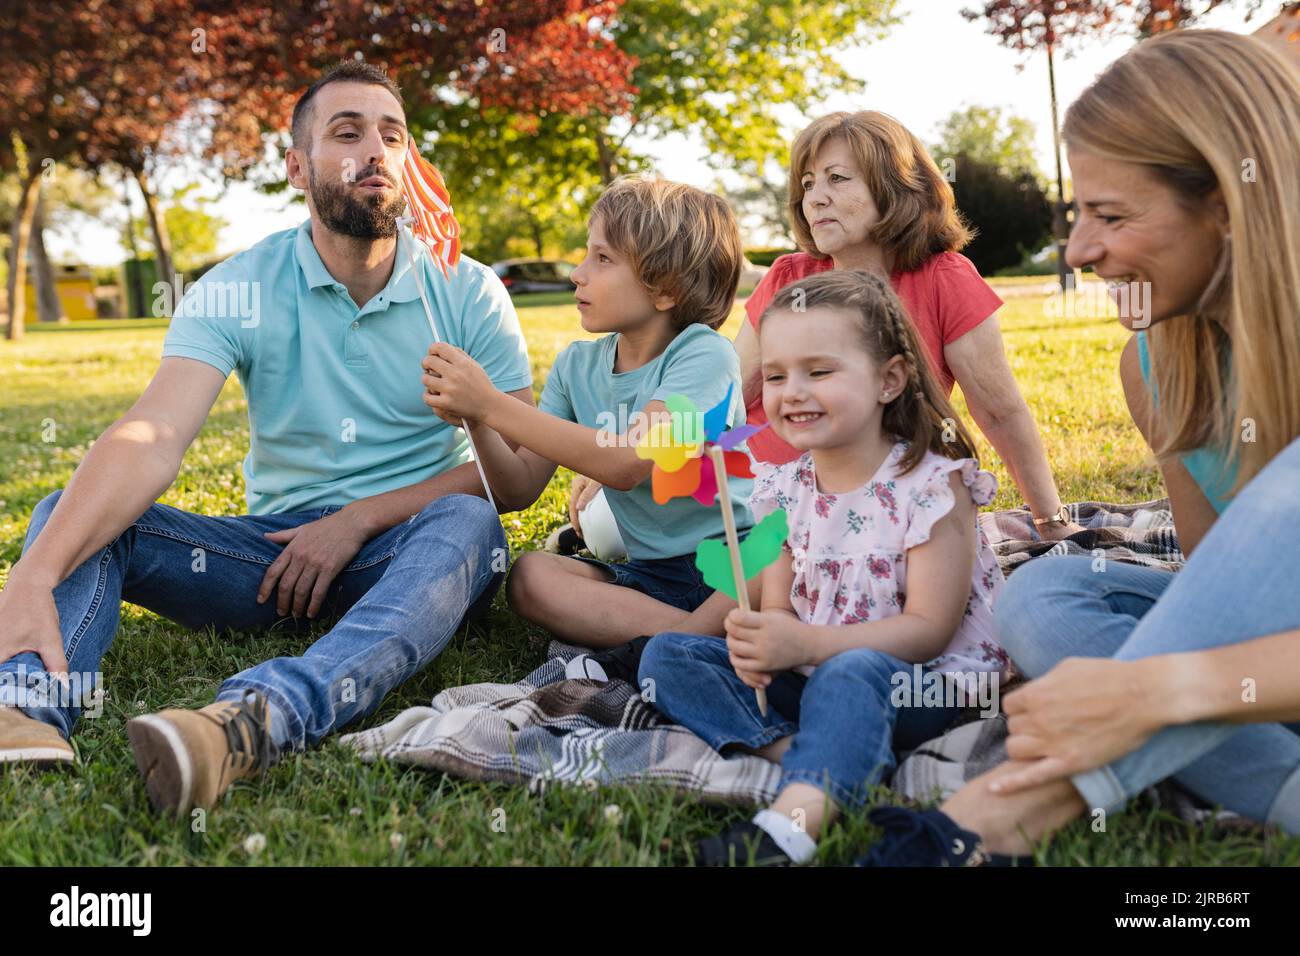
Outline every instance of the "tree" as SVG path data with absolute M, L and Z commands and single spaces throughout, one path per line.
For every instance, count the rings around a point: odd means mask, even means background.
M 112 81 L 96 51 L 107 13 L 102 2 L 89 1 L 81 4 L 64 2 L 24 6 L 0 5 L 0 97 L 0 170 L 19 170 L 19 186 L 10 247 L 8 339 L 14 340 L 22 337 L 28 248 L 42 176 L 64 161 L 73 161 L 89 136 L 89 129 L 98 103 L 102 102 Z
M 1027 53 L 1043 48 L 1047 57 L 1057 184 L 1057 194 L 1054 206 L 1053 232 L 1057 241 L 1058 274 L 1062 289 L 1066 286 L 1066 265 L 1064 255 L 1070 225 L 1064 192 L 1055 79 L 1054 50 L 1067 49 L 1083 39 L 1129 32 L 1139 39 L 1192 24 L 1216 7 L 1233 5 L 1239 0 L 989 0 L 977 9 L 964 9 L 961 14 L 968 20 L 987 19 L 987 31 L 1011 49 Z M 1245 0 L 1250 16 L 1261 7 L 1265 0 Z
M 823 5 L 787 0 L 776 2 L 698 0 L 688 5 L 662 0 L 627 0 L 600 26 L 633 68 L 628 94 L 598 103 L 586 112 L 523 111 L 485 106 L 475 94 L 465 94 L 451 105 L 444 100 L 407 108 L 408 123 L 427 136 L 428 152 L 448 177 L 457 210 L 491 210 L 485 219 L 468 213 L 465 234 L 473 252 L 498 248 L 509 223 L 519 236 L 535 230 L 549 249 L 584 225 L 586 212 L 602 187 L 618 175 L 647 169 L 650 163 L 629 146 L 629 136 L 695 135 L 704 141 L 713 165 L 757 183 L 772 162 L 783 164 L 788 146 L 775 106 L 784 103 L 807 112 L 832 92 L 855 92 L 863 85 L 845 71 L 840 52 L 891 23 L 886 0 L 865 0 Z M 494 236 L 485 243 L 480 227 Z
M 1235 5 L 1239 0 L 1141 0 L 1134 4 L 1134 12 L 1131 17 L 1138 36 L 1144 38 L 1169 30 L 1191 26 L 1216 7 Z M 1246 0 L 1249 20 L 1260 8 L 1265 0 Z
M 629 91 L 630 62 L 598 28 L 616 13 L 622 0 L 586 3 L 581 0 L 409 0 L 403 3 L 355 0 L 323 4 L 315 0 L 290 0 L 232 5 L 222 0 L 193 0 L 193 31 L 203 38 L 220 83 L 208 98 L 225 112 L 222 123 L 209 125 L 203 154 L 221 160 L 224 175 L 231 178 L 247 175 L 253 166 L 243 145 L 250 133 L 278 137 L 286 130 L 295 97 L 326 70 L 345 59 L 362 58 L 387 70 L 402 86 L 408 118 L 421 108 L 439 111 L 461 98 L 473 97 L 483 109 L 504 108 L 525 115 L 584 114 L 593 109 L 617 110 Z
M 987 31 L 1009 48 L 1023 52 L 1044 48 L 1047 59 L 1057 187 L 1052 229 L 1057 241 L 1058 277 L 1063 291 L 1067 285 L 1067 268 L 1065 254 L 1069 233 L 1068 207 L 1065 197 L 1055 80 L 1054 51 L 1058 44 L 1067 44 L 1089 35 L 1094 35 L 1110 28 L 1117 16 L 1117 0 L 988 0 L 980 10 L 963 10 L 962 15 L 971 21 L 983 17 L 988 20 Z
M 795 245 L 795 238 L 791 227 L 787 203 L 788 183 L 782 169 L 774 175 L 749 174 L 744 176 L 743 185 L 739 188 L 725 190 L 725 195 L 742 220 L 747 219 L 754 221 L 766 233 L 783 241 L 792 249 Z
M 860 92 L 862 83 L 850 75 L 838 53 L 895 23 L 887 0 L 857 0 L 819 5 L 800 0 L 699 0 L 687 5 L 671 0 L 627 0 L 609 29 L 619 48 L 636 63 L 631 79 L 637 95 L 625 113 L 606 112 L 603 122 L 593 126 L 602 182 L 608 183 L 624 164 L 627 136 L 695 133 L 719 166 L 746 166 L 756 172 L 772 157 L 785 155 L 788 145 L 774 108 L 781 103 L 805 113 L 833 93 Z
M 543 116 L 519 117 L 504 109 L 480 110 L 467 101 L 409 121 L 418 129 L 420 122 L 430 122 L 422 139 L 424 154 L 439 166 L 449 184 L 468 254 L 485 262 L 516 255 L 560 255 L 583 243 L 586 216 L 599 191 L 594 143 L 587 130 L 588 119 L 553 113 Z
M 63 319 L 62 303 L 58 296 L 53 267 L 44 245 L 47 233 L 60 231 L 73 223 L 77 216 L 98 216 L 113 199 L 112 193 L 95 178 L 84 171 L 69 167 L 42 178 L 36 212 L 33 221 L 29 245 L 34 287 L 37 295 L 37 313 L 39 322 L 54 322 Z M 12 223 L 12 210 L 7 217 L 0 211 L 0 217 Z
M 1052 209 L 1038 178 L 1026 170 L 1005 170 L 994 164 L 959 155 L 955 160 L 954 194 L 958 208 L 976 230 L 976 237 L 963 251 L 982 274 L 990 274 L 1020 263 L 1026 255 L 1038 251 L 1051 237 Z
M 938 140 L 932 151 L 937 159 L 964 156 L 971 160 L 994 167 L 1006 174 L 1027 171 L 1042 182 L 1044 178 L 1034 155 L 1035 125 L 1026 118 L 1013 114 L 1006 115 L 1001 108 L 973 105 L 952 112 L 938 127 Z
M 208 197 L 191 196 L 198 184 L 189 184 L 176 191 L 163 203 L 159 202 L 160 216 L 171 239 L 175 269 L 186 274 L 216 252 L 220 230 L 228 224 L 226 220 L 207 211 L 211 201 Z M 139 242 L 145 238 L 145 223 L 132 218 L 126 228 L 134 229 L 134 236 L 128 237 L 124 227 L 121 241 L 124 250 L 133 254 Z M 159 280 L 165 275 L 160 271 Z

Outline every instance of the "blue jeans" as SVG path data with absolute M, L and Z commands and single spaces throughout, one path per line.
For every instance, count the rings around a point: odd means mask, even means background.
M 653 687 L 655 707 L 671 720 L 687 727 L 720 753 L 740 746 L 754 751 L 783 737 L 795 735 L 782 760 L 781 788 L 798 781 L 824 789 L 840 806 L 861 806 L 870 787 L 892 773 L 896 765 L 894 750 L 906 751 L 943 733 L 959 715 L 960 708 L 944 706 L 896 706 L 890 701 L 896 674 L 907 675 L 909 688 L 914 666 L 880 651 L 862 648 L 837 654 L 807 677 L 791 671 L 777 674 L 767 688 L 768 716 L 760 715 L 754 690 L 739 680 L 730 662 L 724 638 L 670 632 L 657 635 L 644 648 L 637 681 L 644 690 Z
M 693 612 L 713 594 L 714 589 L 708 585 L 695 565 L 695 553 L 660 559 L 629 559 L 624 562 L 606 562 L 579 556 L 573 558 L 605 569 L 613 575 L 613 584 L 642 592 L 658 601 L 688 612 Z
M 498 517 L 484 499 L 456 493 L 436 499 L 410 519 L 371 539 L 332 583 L 323 616 L 343 616 L 300 656 L 273 658 L 227 679 L 218 691 L 217 700 L 238 700 L 245 689 L 261 692 L 269 699 L 274 742 L 282 749 L 303 749 L 343 726 L 374 711 L 386 693 L 429 664 L 447 644 L 467 614 L 485 611 L 504 575 L 506 540 Z M 264 605 L 255 602 L 260 582 L 283 546 L 267 540 L 264 533 L 303 525 L 340 509 L 336 506 L 305 512 L 252 516 L 208 517 L 155 503 L 112 543 L 82 564 L 54 591 L 70 673 L 96 673 L 117 631 L 121 600 L 144 607 L 188 628 L 255 629 L 307 627 L 308 621 L 278 617 L 274 594 Z M 48 685 L 49 679 L 37 654 L 22 653 L 0 664 L 0 703 L 12 703 L 19 687 Z M 81 711 L 80 706 L 21 706 L 24 712 L 70 735 Z M 24 547 L 29 548 L 47 521 L 60 493 L 55 491 L 34 508 Z
M 1030 677 L 1040 676 L 1065 657 L 1076 656 L 1131 660 L 1154 655 L 1209 649 L 1300 628 L 1300 594 L 1296 570 L 1300 560 L 1300 442 L 1295 441 L 1269 463 L 1219 517 L 1178 574 L 1111 562 L 1096 572 L 1087 557 L 1042 557 L 1021 567 L 1010 577 L 995 613 L 1001 641 L 1018 668 Z M 1300 833 L 1300 724 L 1204 722 L 1167 727 L 1120 760 L 1072 778 L 1088 806 L 1114 811 L 1146 787 L 1170 776 L 1209 802 L 1257 820 L 1272 822 L 1293 833 Z M 1224 675 L 1235 686 L 1252 674 Z

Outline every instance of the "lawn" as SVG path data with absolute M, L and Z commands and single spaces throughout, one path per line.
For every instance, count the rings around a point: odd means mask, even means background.
M 311 864 L 667 865 L 685 862 L 692 842 L 745 815 L 647 787 L 555 790 L 533 797 L 519 787 L 477 784 L 399 765 L 364 765 L 332 740 L 314 751 L 287 757 L 259 784 L 241 784 L 207 817 L 202 831 L 152 814 L 123 733 L 126 719 L 169 706 L 196 707 L 210 702 L 223 678 L 268 657 L 302 652 L 312 637 L 276 634 L 188 632 L 136 607 L 125 606 L 118 638 L 104 661 L 106 696 L 102 717 L 83 721 L 74 739 L 80 762 L 73 771 L 0 770 L 0 865 Z M 21 344 L 0 344 L 0 578 L 20 555 L 28 514 L 41 497 L 64 485 L 91 442 L 144 388 L 157 362 L 165 323 L 142 320 L 33 331 Z M 1127 416 L 1115 369 L 1125 334 L 1111 319 L 1046 319 L 1040 297 L 1010 300 L 1002 323 L 1013 368 L 1040 426 L 1064 498 L 1128 501 L 1158 497 L 1163 486 Z M 1300 863 L 1300 840 L 1254 834 L 1218 835 L 1187 826 L 1140 802 L 1099 833 L 1081 821 L 1058 836 L 1038 857 L 1047 864 L 1261 865 Z M 425 704 L 441 688 L 472 682 L 516 680 L 542 661 L 548 636 L 511 615 L 500 596 L 487 621 L 456 638 L 433 666 L 390 696 L 365 725 L 386 721 L 406 707 Z M 232 377 L 163 502 L 214 516 L 244 511 L 240 463 L 248 445 L 242 390 Z M 580 331 L 575 310 L 562 298 L 519 303 L 539 390 L 556 352 Z M 534 507 L 504 519 L 515 552 L 535 548 L 564 517 L 569 475 L 562 472 Z M 850 862 L 870 842 L 872 832 L 858 813 L 822 841 L 821 864 Z M 985 455 L 1002 484 L 996 507 L 1020 504 L 1001 462 Z M 738 307 L 724 331 L 733 336 L 742 315 Z

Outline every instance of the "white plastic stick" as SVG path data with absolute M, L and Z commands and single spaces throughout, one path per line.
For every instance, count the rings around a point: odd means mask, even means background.
M 414 254 L 415 236 L 409 234 L 408 255 L 412 272 L 427 319 L 436 343 L 445 341 L 440 333 L 418 271 Z M 494 511 L 498 509 L 471 434 L 470 430 L 466 425 L 463 429 L 469 444 L 474 461 L 489 502 Z M 413 220 L 408 217 L 397 219 L 398 224 L 405 226 Z

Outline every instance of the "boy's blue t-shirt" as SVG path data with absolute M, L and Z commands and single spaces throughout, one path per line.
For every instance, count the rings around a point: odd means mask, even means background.
M 1203 492 L 1216 513 L 1221 514 L 1231 502 L 1230 492 L 1236 481 L 1237 473 L 1237 462 L 1230 461 L 1226 451 L 1203 447 L 1181 454 L 1181 459 L 1188 472 Z M 1151 377 L 1149 349 L 1144 331 L 1136 331 L 1140 367 L 1143 378 L 1152 390 L 1153 400 L 1158 402 L 1158 395 Z
M 613 372 L 619 333 L 614 333 L 594 341 L 576 341 L 561 352 L 551 368 L 538 407 L 550 414 L 588 427 L 623 434 L 628 420 L 653 400 L 665 401 L 672 394 L 686 395 L 704 413 L 723 399 L 729 385 L 733 386 L 728 428 L 745 423 L 738 357 L 730 341 L 702 324 L 693 324 L 678 334 L 659 357 L 636 369 L 620 373 Z M 652 478 L 625 492 L 606 487 L 606 496 L 631 559 L 658 559 L 694 553 L 701 540 L 724 534 L 720 498 L 707 508 L 690 497 L 675 498 L 660 506 L 652 499 Z M 730 478 L 729 486 L 737 528 L 744 530 L 753 524 L 748 505 L 753 480 Z

